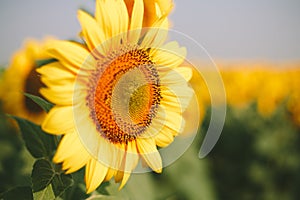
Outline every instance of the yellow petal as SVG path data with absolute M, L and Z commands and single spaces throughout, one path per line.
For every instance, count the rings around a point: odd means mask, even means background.
M 115 173 L 114 178 L 115 182 L 117 183 L 121 182 L 123 178 L 124 172 L 123 170 L 119 170 Z
M 139 155 L 138 157 L 136 141 L 132 140 L 134 141 L 128 142 L 127 147 L 126 156 L 126 160 L 124 170 L 125 172 L 129 172 L 129 173 L 135 168 L 138 163 Z
M 72 145 L 76 140 L 76 134 L 73 132 L 69 132 L 71 133 L 65 134 L 63 135 L 58 146 L 56 153 L 53 159 L 53 160 L 55 163 L 59 163 L 63 162 L 66 158 L 71 156 L 74 152 L 75 151 L 77 151 L 78 147 L 79 146 L 74 146 L 74 148 L 70 148 Z
M 174 6 L 173 1 L 174 0 L 156 0 L 162 14 L 169 14 L 169 13 Z
M 60 63 L 56 62 L 49 64 L 37 69 L 37 72 L 41 74 L 42 75 L 41 80 L 48 88 L 42 88 L 40 89 L 40 93 L 48 100 L 55 104 L 62 105 L 71 105 L 72 103 L 72 97 L 74 88 L 75 76 L 75 75 L 68 70 L 65 69 Z
M 180 105 L 176 104 L 175 106 L 179 106 L 182 112 L 185 111 L 185 110 L 190 103 L 191 100 L 194 95 L 194 93 L 193 89 L 192 89 L 185 84 L 179 85 L 181 84 L 175 84 L 171 85 L 167 86 L 169 87 L 163 86 L 161 88 L 161 94 L 163 97 L 162 104 L 166 103 L 166 105 L 174 105 L 174 102 L 178 102 L 179 104 Z
M 136 142 L 134 141 L 132 141 L 125 145 L 122 145 L 125 150 L 125 151 L 124 155 L 122 159 L 122 163 L 120 169 L 116 172 L 115 177 L 115 181 L 118 182 L 122 182 L 119 188 L 120 189 L 125 185 L 128 179 L 131 172 L 136 166 L 138 164 L 138 160 L 139 158 L 137 152 Z M 126 176 L 125 178 L 124 180 L 124 176 Z
M 173 7 L 173 5 L 172 1 L 168 0 L 144 0 L 145 7 L 144 18 L 143 26 L 146 27 L 151 27 L 156 20 L 164 15 L 168 15 Z
M 126 6 L 123 0 L 113 0 L 109 1 L 105 0 L 98 0 L 96 3 L 96 9 L 95 16 L 96 20 L 99 24 L 101 29 L 106 31 L 105 32 L 106 38 L 110 38 L 125 32 L 128 30 L 128 15 Z M 114 14 L 111 13 L 111 10 L 114 10 Z
M 75 80 L 70 80 L 66 79 L 59 81 L 55 81 L 57 80 L 50 79 L 44 76 L 42 76 L 41 79 L 42 82 L 47 86 L 55 91 L 61 92 L 65 91 L 68 92 L 72 92 L 74 89 L 74 84 Z
M 55 80 L 51 79 L 48 78 L 43 76 L 42 78 L 41 76 L 41 81 L 50 88 L 54 90 L 55 91 L 62 92 L 60 91 L 72 92 L 74 89 L 74 82 L 76 81 L 72 80 L 64 79 L 60 81 Z
M 118 34 L 123 33 L 128 31 L 129 25 L 129 18 L 126 5 L 124 1 L 122 0 L 117 0 L 115 1 L 117 5 L 116 7 L 118 7 L 119 17 L 118 22 L 119 20 L 119 31 L 115 34 Z
M 127 8 L 127 11 L 130 18 L 132 15 L 133 6 L 135 1 L 133 0 L 124 0 L 125 4 Z
M 132 173 L 126 173 L 124 172 L 123 174 L 122 181 L 119 187 L 119 191 L 120 190 L 124 187 L 128 180 L 131 174 Z
M 67 106 L 71 106 L 72 104 L 73 91 L 66 91 L 56 90 L 48 88 L 41 88 L 39 92 L 49 101 L 57 105 Z
M 185 122 L 182 115 L 180 106 L 177 105 L 176 107 L 167 106 L 161 105 L 159 109 L 155 118 L 153 119 L 151 124 L 146 131 L 141 137 L 155 138 L 156 137 L 162 132 L 167 130 L 170 129 L 172 130 L 172 135 L 176 135 L 182 131 L 184 127 L 185 123 Z M 165 128 L 167 127 L 168 129 Z
M 42 129 L 47 132 L 53 134 L 62 134 L 70 132 L 72 132 L 74 128 L 74 124 L 73 109 L 71 106 L 54 106 L 47 115 L 43 123 L 42 124 Z
M 193 72 L 191 68 L 189 67 L 179 67 L 175 69 L 174 70 L 184 78 L 186 82 L 190 81 L 193 75 Z
M 121 170 L 123 169 L 122 165 L 122 161 L 125 153 L 125 150 L 121 148 L 116 145 L 111 143 L 105 139 L 103 138 L 98 139 L 102 142 L 99 142 L 100 145 L 98 149 L 98 160 L 102 161 L 102 163 L 103 163 L 109 167 L 116 170 Z
M 170 127 L 180 127 L 183 118 L 182 117 L 182 113 L 180 111 L 180 107 L 176 109 L 177 108 L 173 108 L 162 106 L 161 105 L 163 111 L 165 112 L 161 115 L 157 115 L 156 119 L 161 120 L 162 123 L 163 121 L 163 124 L 168 126 Z M 179 130 L 176 128 L 175 128 L 175 130 Z
M 96 160 L 95 159 L 91 159 L 87 164 L 86 169 L 85 179 L 86 183 L 87 193 L 90 193 L 96 189 L 103 181 L 107 173 L 108 169 L 108 168 Z
M 75 74 L 74 74 L 67 70 L 58 62 L 55 62 L 48 64 L 41 67 L 36 70 L 39 73 L 44 77 L 51 80 L 56 81 L 73 80 L 75 80 Z
M 96 2 L 95 9 L 95 19 L 98 24 L 100 29 L 103 31 L 105 37 L 104 41 L 105 40 L 109 38 L 108 35 L 106 27 L 106 21 L 104 17 L 106 17 L 103 12 L 104 12 L 103 9 L 102 1 L 101 0 L 97 0 Z
M 63 170 L 67 170 L 67 173 L 72 173 L 78 170 L 84 166 L 88 161 L 90 157 L 89 153 L 87 151 L 81 143 L 76 133 L 72 131 L 72 133 L 65 134 L 62 138 L 57 150 L 57 151 L 53 159 L 54 162 L 57 163 L 63 162 L 62 167 Z
M 130 29 L 131 31 L 129 33 L 129 41 L 134 44 L 138 44 L 137 43 L 140 37 L 142 27 L 144 11 L 144 7 L 143 0 L 135 0 L 134 3 L 133 8 L 130 25 Z
M 93 120 L 90 116 L 90 109 L 85 105 L 85 101 L 81 101 L 83 102 L 77 104 L 77 105 L 73 106 L 74 117 L 74 121 L 76 129 L 78 133 L 78 137 L 81 139 L 82 143 L 87 149 L 90 154 L 104 165 L 108 167 L 110 166 L 110 159 L 114 159 L 107 142 L 105 138 L 101 136 L 99 132 L 96 128 L 98 122 Z
M 122 181 L 120 185 L 119 189 L 123 188 L 126 183 L 127 182 L 129 178 L 131 173 L 136 166 L 137 166 L 139 158 L 137 151 L 137 148 L 136 143 L 133 139 L 133 141 L 129 142 L 127 146 L 126 158 L 123 175 L 122 177 Z
M 121 151 L 119 155 L 122 155 L 118 157 L 120 158 L 115 158 L 121 161 L 120 163 L 120 167 L 117 170 L 114 176 L 115 182 L 121 182 L 123 177 L 124 173 L 126 158 L 126 151 L 127 145 L 125 144 L 120 144 L 122 150 Z
M 104 181 L 108 181 L 113 177 L 116 172 L 116 170 L 111 168 L 108 168 L 108 170 L 105 178 Z
M 81 45 L 77 43 L 66 41 L 54 41 L 49 44 L 47 49 L 49 54 L 56 59 L 57 59 L 66 67 L 72 72 L 75 74 L 77 74 L 80 68 L 84 67 L 85 62 L 90 56 L 89 57 L 89 52 Z
M 178 67 L 180 68 L 176 68 L 161 76 L 161 93 L 163 97 L 163 101 L 168 103 L 166 104 L 174 104 L 171 102 L 179 102 L 179 106 L 181 107 L 182 111 L 183 112 L 189 104 L 191 99 L 194 94 L 194 91 L 187 84 L 188 80 L 190 79 L 192 75 L 192 71 L 190 68 L 186 67 Z
M 169 145 L 169 144 L 173 142 L 174 138 L 173 136 L 177 134 L 177 132 L 173 129 L 169 128 L 168 126 L 164 126 L 164 127 L 155 137 L 155 142 L 157 145 L 157 146 L 161 147 L 165 147 Z
M 163 85 L 169 87 L 173 85 L 187 85 L 187 83 L 190 79 L 192 76 L 192 69 L 187 67 L 179 67 L 174 69 L 169 71 L 169 72 L 164 74 L 160 77 L 162 84 Z
M 144 36 L 144 38 L 141 44 L 141 47 L 146 48 L 157 48 L 161 46 L 165 41 L 167 39 L 168 31 L 168 20 L 166 16 L 163 16 L 153 24 L 153 27 L 149 28 Z
M 109 50 L 103 45 L 102 45 L 105 40 L 106 39 L 102 29 L 100 27 L 94 19 L 94 18 L 85 12 L 80 10 L 78 12 L 78 18 L 80 22 L 82 29 L 82 33 L 85 39 L 90 51 L 94 50 L 96 48 L 102 55 L 106 55 L 104 54 Z
M 174 41 L 172 42 L 170 42 L 157 49 L 154 48 L 150 54 L 153 58 L 153 60 L 158 66 L 158 70 L 163 71 L 169 70 L 177 67 L 181 64 L 182 64 L 186 56 L 186 48 L 184 47 L 179 47 L 178 43 Z
M 141 156 L 145 161 L 150 168 L 152 168 L 152 170 L 158 173 L 161 173 L 162 169 L 162 162 L 161 157 L 158 151 L 157 150 L 156 145 L 154 139 L 145 139 L 139 138 L 136 140 L 137 144 L 138 150 Z
M 152 0 L 144 0 L 144 5 L 145 3 L 144 10 L 145 8 L 144 18 L 144 22 L 143 26 L 146 27 L 151 27 L 154 22 L 159 16 L 156 15 L 156 13 L 155 2 Z

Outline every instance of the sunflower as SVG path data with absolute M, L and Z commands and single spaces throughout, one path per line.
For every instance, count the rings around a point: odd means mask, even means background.
M 11 63 L 4 73 L 1 81 L 0 88 L 0 100 L 2 104 L 4 112 L 21 117 L 25 118 L 34 122 L 40 124 L 45 116 L 43 110 L 30 99 L 24 96 L 23 92 L 39 96 L 41 96 L 39 90 L 43 85 L 40 80 L 36 71 L 35 72 L 36 65 L 36 61 L 47 58 L 46 54 L 44 50 L 44 46 L 47 40 L 40 42 L 33 39 L 28 39 L 25 43 L 23 48 L 14 54 Z
M 62 168 L 68 173 L 74 172 L 85 166 L 85 180 L 88 193 L 94 191 L 103 181 L 107 181 L 114 177 L 116 182 L 121 182 L 120 188 L 122 188 L 140 160 L 158 174 L 162 171 L 162 159 L 157 147 L 166 147 L 172 142 L 175 136 L 182 132 L 184 121 L 182 114 L 188 105 L 193 93 L 188 83 L 193 71 L 187 67 L 181 66 L 185 58 L 186 49 L 178 45 L 175 41 L 166 43 L 168 24 L 167 13 L 164 13 L 156 2 L 156 19 L 149 28 L 143 29 L 145 5 L 142 0 L 134 0 L 131 13 L 123 0 L 96 0 L 95 18 L 82 11 L 77 12 L 82 29 L 81 35 L 86 44 L 58 40 L 49 44 L 48 51 L 50 56 L 58 60 L 42 67 L 37 70 L 42 76 L 41 80 L 47 87 L 40 90 L 44 97 L 55 104 L 44 120 L 42 127 L 46 132 L 63 136 L 53 159 L 55 163 L 62 163 Z

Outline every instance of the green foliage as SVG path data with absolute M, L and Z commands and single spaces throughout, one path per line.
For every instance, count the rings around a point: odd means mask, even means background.
M 33 198 L 32 191 L 31 193 L 31 188 L 28 186 L 22 186 L 24 187 L 19 186 L 21 187 L 16 187 L 6 192 L 2 195 L 1 199 L 3 198 L 5 200 L 15 200 L 19 199 L 26 200 L 32 200 Z
M 44 111 L 49 112 L 54 105 L 43 99 L 37 96 L 26 93 L 24 93 L 24 95 L 32 100 L 41 107 Z
M 52 185 L 51 190 L 55 196 L 61 196 L 67 189 L 73 185 L 73 180 L 71 175 L 68 175 L 64 174 L 58 167 L 58 170 L 55 170 L 53 164 L 49 161 L 45 159 L 40 159 L 35 162 L 35 163 L 33 167 L 31 178 L 32 178 L 32 186 L 33 192 L 38 192 L 42 190 L 45 190 L 50 184 Z M 46 190 L 50 190 L 49 188 Z
M 101 194 L 108 195 L 109 195 L 109 192 L 107 190 L 110 185 L 110 182 L 104 182 L 104 184 L 103 182 L 99 188 L 98 186 L 97 192 Z
M 51 158 L 54 150 L 55 148 L 55 143 L 54 136 L 48 134 L 43 131 L 40 126 L 37 125 L 25 119 L 20 118 L 15 116 L 11 116 L 12 118 L 16 120 L 20 128 L 26 147 L 33 157 L 38 158 L 47 157 Z
M 18 185 L 29 185 L 30 181 L 28 178 L 31 172 L 32 159 L 30 155 L 26 152 L 24 147 L 23 142 L 17 131 L 15 127 L 11 122 L 12 120 L 6 117 L 1 111 L 1 104 L 0 106 L 0 165 L 0 194 Z
M 208 157 L 209 165 L 217 195 L 217 199 L 298 199 L 300 195 L 298 188 L 300 181 L 300 160 L 299 156 L 300 148 L 300 130 L 292 124 L 288 113 L 283 106 L 278 108 L 276 113 L 268 117 L 260 117 L 257 112 L 254 105 L 243 110 L 236 110 L 229 107 L 224 128 L 221 137 L 216 146 Z
M 33 199 L 36 200 L 45 200 L 43 199 L 51 200 L 55 199 L 55 196 L 53 192 L 51 184 L 49 185 L 45 188 L 42 190 L 38 192 L 33 193 Z
M 32 186 L 33 192 L 37 192 L 46 188 L 52 181 L 56 174 L 54 169 L 49 161 L 45 159 L 38 159 L 34 164 L 31 177 L 32 179 Z
M 64 174 L 64 172 L 60 172 L 62 173 L 57 173 L 54 177 L 53 181 L 52 182 L 53 190 L 55 194 L 55 196 L 60 196 L 70 187 L 74 184 L 74 182 L 71 175 Z
M 33 199 L 53 199 L 56 197 L 64 195 L 65 191 L 73 185 L 73 180 L 71 175 L 67 175 L 62 171 L 60 166 L 55 164 L 51 162 L 56 146 L 56 136 L 50 135 L 44 132 L 39 125 L 37 125 L 25 119 L 14 116 L 8 115 L 18 123 L 22 136 L 24 142 L 27 149 L 32 156 L 37 159 L 33 166 L 31 177 L 31 182 L 27 182 L 28 186 L 26 186 L 27 190 L 24 189 L 19 191 L 20 195 L 26 195 L 25 192 L 29 193 L 28 192 L 28 187 L 32 198 L 32 192 L 34 192 Z M 30 97 L 32 99 L 39 105 L 44 109 L 49 111 L 53 105 L 48 102 L 36 96 L 27 94 L 26 96 Z M 6 178 L 4 179 L 8 180 L 12 174 L 11 172 Z M 6 195 L 11 195 L 11 192 L 2 193 Z M 9 127 L 8 124 L 3 127 Z M 1 116 L 5 119 L 4 115 L 0 115 Z M 14 162 L 13 164 L 15 165 L 18 163 Z M 1 130 L 0 134 L 1 133 L 5 130 Z M 21 165 L 17 166 L 21 168 Z M 15 199 L 21 199 L 20 197 Z

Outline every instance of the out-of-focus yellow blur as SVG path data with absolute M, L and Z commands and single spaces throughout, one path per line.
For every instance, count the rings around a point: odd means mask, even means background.
M 255 103 L 258 113 L 264 117 L 268 117 L 272 115 L 279 105 L 283 104 L 291 114 L 291 120 L 293 120 L 296 125 L 300 126 L 300 63 L 273 64 L 269 63 L 243 63 L 217 62 L 226 92 L 226 104 L 234 108 L 244 108 Z M 200 125 L 203 118 L 204 118 L 206 109 L 211 106 L 210 99 L 210 94 L 207 86 L 205 80 L 197 70 L 193 67 L 193 77 L 190 82 L 197 95 L 199 110 L 200 108 Z M 187 113 L 187 118 L 191 116 L 190 114 L 197 105 L 192 102 L 186 112 Z M 188 129 L 187 132 L 192 131 L 196 127 Z M 208 73 L 204 74 L 209 74 L 210 69 L 207 69 Z M 210 86 L 212 89 L 214 86 Z

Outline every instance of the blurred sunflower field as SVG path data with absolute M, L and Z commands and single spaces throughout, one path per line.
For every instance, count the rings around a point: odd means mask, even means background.
M 59 41 L 51 36 L 42 40 L 27 39 L 19 50 L 12 55 L 8 65 L 1 66 L 0 73 L 0 199 L 8 200 L 29 199 L 86 199 L 90 200 L 121 199 L 177 200 L 186 199 L 196 200 L 241 199 L 291 200 L 300 198 L 300 70 L 300 62 L 251 61 L 215 61 L 225 88 L 226 101 L 217 101 L 218 105 L 226 106 L 226 118 L 220 137 L 211 152 L 205 158 L 199 158 L 199 151 L 210 125 L 212 109 L 211 92 L 218 93 L 218 87 L 208 86 L 203 75 L 215 74 L 202 59 L 193 60 L 194 64 L 201 66 L 202 72 L 187 64 L 176 69 L 181 76 L 180 89 L 193 89 L 197 101 L 191 101 L 184 111 L 179 112 L 186 120 L 184 129 L 174 128 L 176 133 L 155 138 L 153 146 L 146 144 L 144 149 L 157 151 L 172 143 L 178 131 L 184 136 L 196 135 L 192 143 L 175 162 L 161 169 L 165 159 L 143 156 L 143 146 L 135 145 L 139 135 L 124 134 L 124 140 L 114 136 L 113 145 L 118 144 L 128 153 L 135 152 L 142 161 L 143 167 L 149 166 L 156 172 L 136 173 L 126 171 L 126 155 L 119 161 L 124 169 L 99 166 L 90 151 L 82 152 L 80 146 L 82 142 L 63 129 L 63 135 L 48 130 L 61 129 L 64 125 L 68 126 L 68 118 L 61 118 L 66 115 L 57 115 L 56 121 L 51 118 L 57 110 L 74 103 L 77 99 L 66 99 L 67 94 L 75 91 L 63 90 L 68 81 L 75 81 L 75 75 L 79 76 L 89 70 L 78 72 L 75 66 L 83 56 L 77 52 L 87 52 L 96 57 L 99 52 L 93 50 L 98 41 L 97 34 L 109 38 L 109 32 L 120 25 L 108 27 L 105 20 L 99 20 L 100 14 L 109 12 L 102 8 L 106 6 L 105 1 L 97 0 L 95 15 L 81 11 L 77 14 L 83 30 L 79 34 L 83 42 L 71 41 Z M 137 1 L 125 0 L 108 6 L 118 8 L 120 13 L 126 13 L 126 27 L 168 27 L 167 18 L 173 7 L 172 1 L 157 0 Z M 130 49 L 130 55 L 121 48 L 121 60 L 112 66 L 116 68 L 120 66 L 127 70 L 126 65 L 146 60 L 150 67 L 155 66 L 150 50 L 138 49 L 142 42 L 148 38 L 132 31 L 127 36 L 138 44 L 124 47 Z M 147 94 L 143 93 L 148 88 L 141 88 L 134 97 L 139 112 L 133 111 L 137 120 L 144 114 L 143 106 L 144 96 L 156 97 L 155 101 L 162 103 L 165 98 L 159 92 Z M 161 54 L 165 56 L 162 60 L 172 59 L 170 66 L 182 63 L 184 59 Z M 150 78 L 154 78 L 168 76 L 158 70 L 151 68 Z M 185 48 L 179 48 L 178 43 L 168 43 L 176 50 L 185 53 Z M 94 27 L 97 22 L 106 28 L 104 32 Z M 96 120 L 103 116 L 96 106 Z M 101 60 L 105 56 L 110 59 L 114 54 L 101 54 Z M 199 111 L 200 118 L 195 122 L 195 110 Z M 149 42 L 155 50 L 155 40 L 157 36 L 153 37 L 153 41 Z M 176 118 L 175 114 L 166 122 L 172 124 L 172 120 Z M 174 107 L 179 106 L 175 102 L 167 103 Z M 107 63 L 95 63 L 96 68 Z M 127 41 L 120 39 L 121 47 Z M 52 125 L 53 129 L 46 127 L 47 123 Z M 90 93 L 82 99 L 88 100 Z M 90 76 L 92 80 L 100 77 Z M 129 144 L 133 144 L 134 148 L 130 149 Z M 152 114 L 156 115 L 158 111 L 154 110 Z M 114 20 L 108 17 L 107 21 Z M 119 22 L 125 19 L 118 18 Z M 105 51 L 105 46 L 100 51 Z

